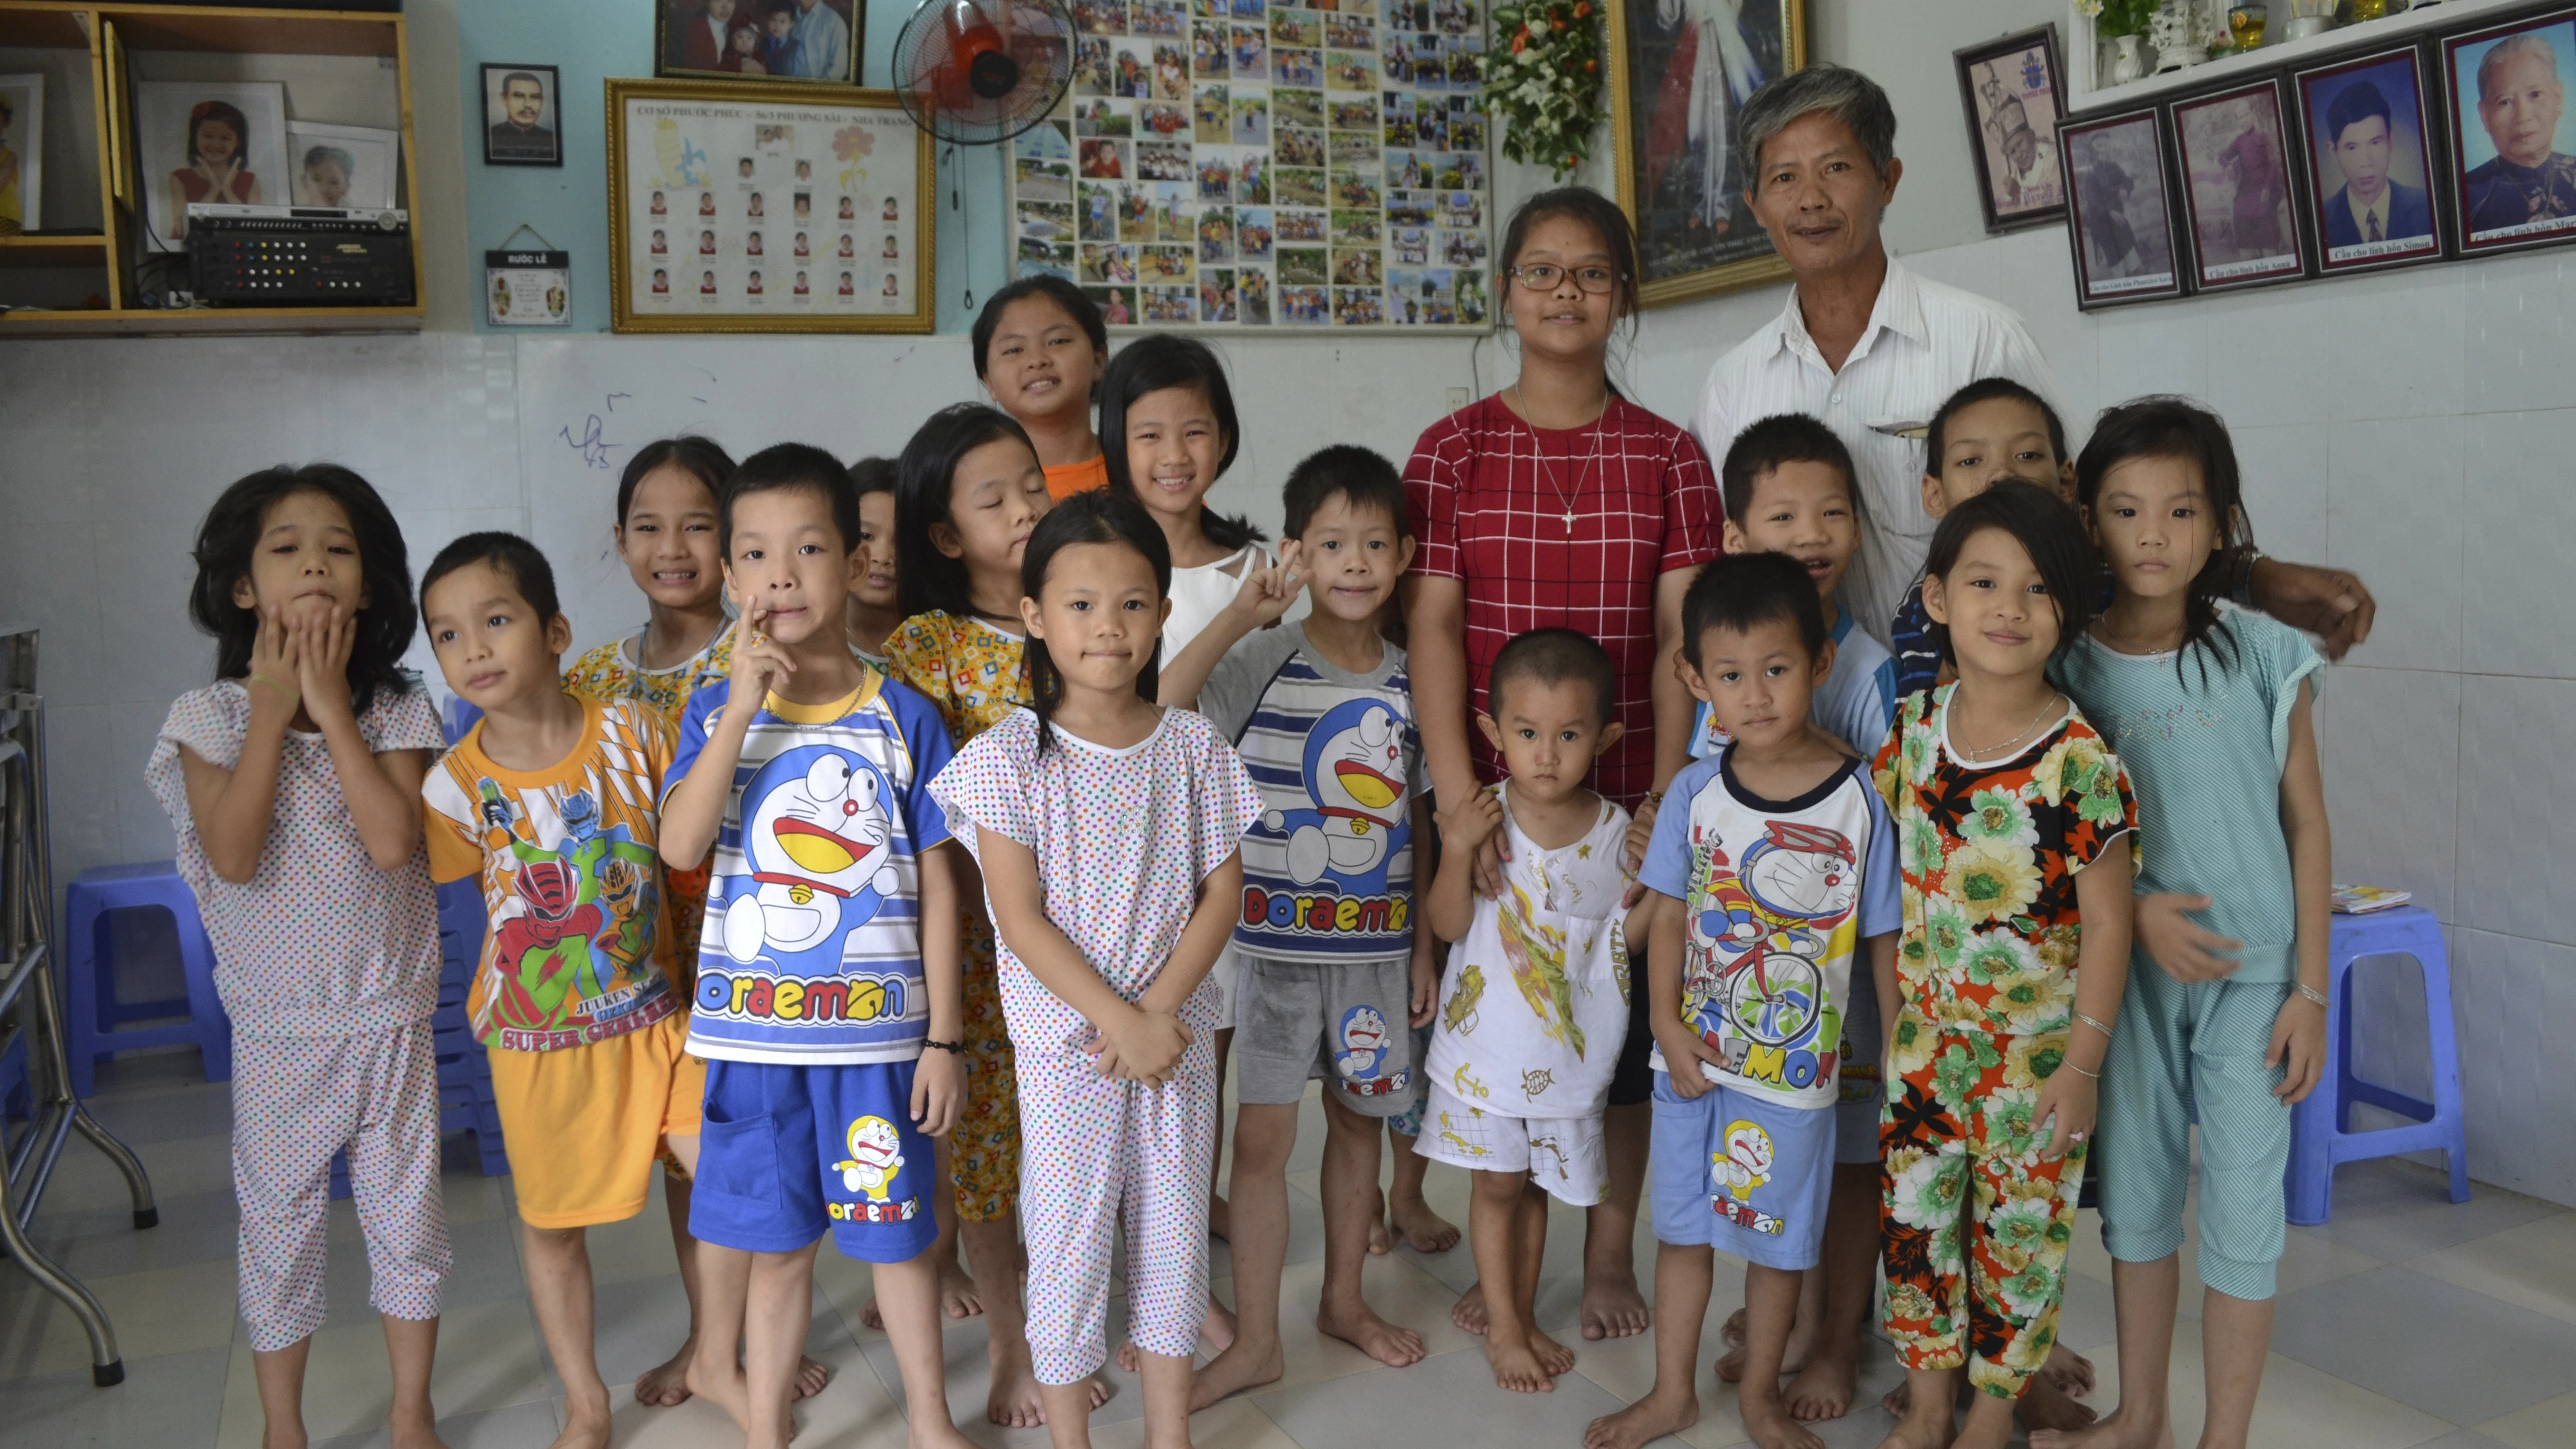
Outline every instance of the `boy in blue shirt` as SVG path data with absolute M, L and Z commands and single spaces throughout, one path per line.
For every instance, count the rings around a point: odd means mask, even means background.
M 706 1317 L 687 1385 L 733 1412 L 753 1449 L 785 1445 L 790 1391 L 811 1321 L 812 1256 L 827 1229 L 843 1254 L 868 1261 L 911 1407 L 912 1442 L 966 1445 L 946 1413 L 931 1196 L 933 1137 L 947 1132 L 962 1102 L 959 901 L 948 828 L 927 787 L 952 753 L 944 723 L 930 701 L 859 663 L 846 648 L 843 620 L 860 530 L 856 494 L 839 462 L 817 449 L 784 443 L 746 458 L 726 487 L 719 529 L 727 583 L 739 604 L 730 676 L 691 699 L 663 796 L 661 850 L 666 865 L 685 870 L 714 854 L 687 1049 L 709 1063 L 691 1231 L 700 1241 Z
M 1839 1074 L 1855 997 L 1875 994 L 1876 962 L 1892 963 L 1902 920 L 1893 828 L 1864 766 L 1811 719 L 1811 693 L 1829 677 L 1833 661 L 1812 570 L 1788 554 L 1731 553 L 1706 567 L 1683 600 L 1683 678 L 1726 733 L 1728 745 L 1680 772 L 1656 821 L 1643 872 L 1652 944 L 1646 955 L 1655 1071 L 1651 1180 L 1656 1238 L 1656 1384 L 1646 1399 L 1587 1430 L 1590 1449 L 1629 1449 L 1696 1423 L 1695 1369 L 1717 1247 L 1746 1260 L 1747 1331 L 1740 1404 L 1745 1433 L 1762 1444 L 1816 1444 L 1797 1419 L 1834 1416 L 1797 1407 L 1836 1385 L 1808 1383 L 1839 1370 L 1844 1406 L 1853 1390 L 1848 1355 L 1836 1355 L 1833 1323 L 1786 1397 L 1778 1384 L 1801 1288 L 1833 1239 L 1838 1259 L 1857 1242 L 1860 1313 L 1866 1314 L 1876 1242 L 1875 1166 L 1836 1162 Z M 1870 984 L 1854 987 L 1855 963 L 1866 952 Z

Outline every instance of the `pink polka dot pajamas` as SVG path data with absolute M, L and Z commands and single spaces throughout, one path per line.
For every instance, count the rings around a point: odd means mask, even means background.
M 1027 1333 L 1037 1379 L 1052 1386 L 1077 1383 L 1105 1362 L 1109 1270 L 1119 1214 L 1126 1219 L 1131 1337 L 1146 1352 L 1186 1358 L 1194 1351 L 1207 1300 L 1207 1184 L 1214 1141 L 1217 1087 L 1212 1047 L 1220 992 L 1203 979 L 1178 1013 L 1194 1034 L 1174 1080 L 1160 1087 L 1099 1077 L 1082 1045 L 1095 1034 L 1091 1023 L 1042 984 L 1003 938 L 998 953 L 1004 1009 L 1018 1064 L 1022 1142 L 1020 1198 L 1030 1257 Z M 1134 1003 L 1159 979 L 1196 908 L 1203 880 L 1235 854 L 1239 838 L 1265 808 L 1262 794 L 1232 750 L 1201 715 L 1169 709 L 1148 738 L 1126 748 L 1101 747 L 1055 728 L 1041 753 L 1036 717 L 1023 709 L 988 729 L 963 748 L 932 785 L 956 838 L 980 855 L 984 831 L 1021 843 L 1036 857 L 1045 913 L 1121 998 Z

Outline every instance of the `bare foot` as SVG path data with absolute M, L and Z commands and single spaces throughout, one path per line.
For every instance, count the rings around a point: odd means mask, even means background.
M 633 1385 L 637 1403 L 661 1407 L 673 1407 L 683 1402 L 691 1395 L 686 1380 L 686 1370 L 695 1354 L 695 1340 L 692 1336 L 669 1361 L 645 1372 Z
M 1849 1411 L 1857 1389 L 1857 1364 L 1849 1354 L 1814 1353 L 1784 1392 L 1784 1399 L 1792 1416 L 1805 1423 L 1840 1418 Z
M 1367 1251 L 1370 1256 L 1386 1256 L 1391 1250 L 1391 1241 L 1388 1229 L 1384 1195 L 1381 1191 L 1376 1211 L 1371 1216 L 1368 1230 Z
M 1881 1443 L 1880 1449 L 1949 1449 L 1955 1438 L 1952 1415 L 1948 1411 L 1919 1421 L 1910 1416 L 1901 1419 Z
M 984 1311 L 979 1288 L 962 1264 L 953 1255 L 941 1263 L 937 1272 L 941 1307 L 946 1318 L 961 1320 L 981 1315 Z M 864 1327 L 882 1331 L 884 1326 L 877 1302 L 872 1296 L 862 1307 L 860 1316 Z
M 2096 1385 L 2095 1367 L 2090 1360 L 2059 1343 L 2052 1346 L 2049 1357 L 2038 1374 L 2070 1397 L 2080 1397 L 2091 1392 Z
M 1115 1354 L 1115 1361 L 1121 1370 L 1130 1374 L 1141 1374 L 1141 1350 L 1130 1340 L 1122 1341 Z
M 1825 1442 L 1808 1430 L 1791 1414 L 1783 1400 L 1776 1395 L 1740 1397 L 1739 1404 L 1741 1422 L 1746 1434 L 1759 1449 L 1826 1449 Z
M 986 1416 L 989 1423 L 1010 1428 L 1026 1428 L 1044 1425 L 1045 1416 L 1041 1397 L 1026 1344 L 1015 1344 L 1003 1352 L 993 1364 Z
M 608 1449 L 611 1423 L 607 1405 L 604 1398 L 599 1404 L 587 1406 L 565 1405 L 565 1425 L 549 1449 Z
M 1487 1330 L 1489 1318 L 1480 1282 L 1464 1292 L 1453 1307 L 1450 1315 L 1454 1326 L 1472 1335 L 1483 1336 Z
M 1651 1321 L 1648 1307 L 1641 1296 L 1632 1271 L 1613 1276 L 1586 1272 L 1580 1317 L 1582 1337 L 1587 1340 L 1623 1338 L 1646 1332 Z
M 1721 1329 L 1721 1339 L 1729 1345 L 1729 1351 L 1717 1361 L 1713 1370 L 1722 1383 L 1740 1383 L 1746 1358 L 1744 1310 L 1738 1309 Z M 1804 1370 L 1812 1354 L 1814 1335 L 1812 1329 L 1802 1322 L 1794 1322 L 1789 1339 L 1783 1350 L 1782 1369 L 1783 1374 L 1798 1374 Z
M 1700 1411 L 1695 1397 L 1686 1390 L 1670 1399 L 1652 1395 L 1622 1411 L 1593 1420 L 1587 1428 L 1582 1449 L 1636 1449 L 1650 1441 L 1666 1435 L 1677 1434 L 1695 1425 Z
M 2169 1420 L 2159 1415 L 2152 1421 L 2141 1415 L 2132 1415 L 2126 1406 L 2083 1428 L 2071 1430 L 2051 1429 L 2034 1430 L 2029 1438 L 2032 1449 L 2173 1449 L 2174 1441 Z
M 832 1373 L 829 1367 L 807 1356 L 801 1359 L 798 1371 L 793 1383 L 792 1399 L 799 1400 L 815 1397 L 831 1382 Z
M 2098 1416 L 2094 1409 L 2079 1402 L 2046 1376 L 2044 1372 L 2031 1378 L 2028 1390 L 2017 1405 L 2017 1413 L 2023 1427 L 2029 1431 L 2052 1430 L 2067 1431 L 2080 1430 L 2095 1422 Z
M 1190 1407 L 1193 1414 L 1231 1394 L 1277 1381 L 1284 1375 L 1284 1349 L 1274 1341 L 1264 1352 L 1238 1337 L 1236 1343 L 1193 1374 Z
M 1528 1335 L 1529 1344 L 1542 1366 L 1552 1377 L 1570 1372 L 1576 1360 L 1576 1354 L 1542 1332 L 1532 1328 Z
M 1230 1241 L 1230 1205 L 1224 1197 L 1211 1193 L 1209 1201 L 1209 1233 L 1214 1238 Z
M 1425 1253 L 1445 1252 L 1456 1246 L 1461 1237 L 1460 1230 L 1432 1209 L 1426 1201 L 1416 1195 L 1411 1201 L 1397 1200 L 1390 1210 L 1391 1225 L 1413 1251 Z
M 705 1399 L 724 1409 L 744 1432 L 748 1433 L 748 1400 L 745 1376 L 738 1364 L 727 1362 L 720 1373 L 706 1372 L 702 1360 L 692 1360 L 685 1370 L 685 1386 L 691 1394 Z
M 1515 1392 L 1534 1393 L 1553 1392 L 1553 1379 L 1531 1343 L 1506 1343 L 1489 1336 L 1486 1350 L 1498 1385 Z
M 1881 1398 L 1881 1409 L 1894 1419 L 1903 1420 L 1910 1411 L 1910 1382 L 1901 1381 Z
M 1386 1366 L 1401 1367 L 1420 1361 L 1427 1353 L 1419 1334 L 1388 1322 L 1362 1304 L 1355 1312 L 1337 1313 L 1328 1308 L 1320 1308 L 1315 1323 L 1321 1332 L 1349 1343 Z
M 1233 1346 L 1238 1336 L 1238 1325 L 1235 1312 L 1211 1296 L 1201 1326 L 1201 1337 L 1218 1354 Z

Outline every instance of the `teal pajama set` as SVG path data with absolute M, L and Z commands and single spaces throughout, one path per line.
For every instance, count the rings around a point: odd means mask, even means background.
M 2138 947 L 2104 1067 L 2095 1153 L 2105 1246 L 2119 1262 L 2155 1262 L 2178 1252 L 2192 1167 L 2191 1132 L 2196 1117 L 2200 1135 L 2199 1276 L 2208 1287 L 2246 1301 L 2272 1298 L 2286 1235 L 2285 1176 L 2292 1110 L 2273 1093 L 2283 1073 L 2265 1063 L 2278 1014 L 2296 986 L 2294 879 L 2278 809 L 2291 715 L 2304 679 L 2313 691 L 2322 663 L 2302 634 L 2265 616 L 2222 606 L 2222 627 L 2233 653 L 2213 638 L 2182 653 L 2124 655 L 2081 636 L 2058 668 L 2059 679 L 2129 770 L 2138 807 L 2141 894 L 2168 892 L 2212 897 L 2199 923 L 2244 943 L 2238 970 L 2219 980 L 2187 984 L 2173 980 Z

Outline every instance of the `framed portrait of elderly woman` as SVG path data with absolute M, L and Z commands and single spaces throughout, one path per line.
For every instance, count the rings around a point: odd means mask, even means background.
M 2170 107 L 2196 291 L 2213 291 L 2298 279 L 2309 272 L 2279 82 L 2269 79 L 2171 103 Z
M 1805 0 L 1609 0 L 1607 35 L 1618 199 L 1638 232 L 1641 302 L 1653 306 L 1766 283 L 1789 275 L 1744 197 L 1749 184 L 1738 154 L 1738 117 L 1742 104 L 1763 82 L 1807 66 Z
M 929 135 L 911 123 L 890 91 L 704 81 L 610 79 L 606 83 L 613 330 L 621 332 L 931 332 L 933 327 L 933 152 Z
M 1998 234 L 2063 220 L 2066 209 L 2066 185 L 2057 147 L 2056 123 L 2064 114 L 2063 67 L 2056 28 L 2053 24 L 1959 50 L 1954 55 L 1979 186 L 1979 197 L 1987 231 Z
M 2079 307 L 2084 310 L 2178 297 L 2187 289 L 2175 238 L 2174 214 L 2158 112 L 2153 108 L 2063 123 L 2057 133 L 2071 188 L 2069 232 Z
M 2450 110 L 2451 199 L 2462 253 L 2472 255 L 2561 243 L 2576 238 L 2576 121 L 2567 114 L 2568 91 L 2576 86 L 2576 9 L 2564 9 L 2445 37 L 2439 42 Z
M 2436 128 L 2429 122 L 2422 51 L 2411 44 L 2294 73 L 2294 110 L 2300 122 L 2310 244 L 2325 275 L 2380 269 L 2440 259 L 2444 248 L 2444 217 L 2435 178 Z
M 656 75 L 764 80 L 826 85 L 856 86 L 864 35 L 865 8 L 854 0 L 652 0 L 656 14 Z

